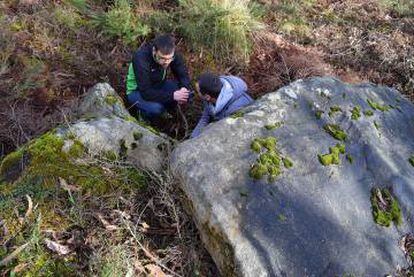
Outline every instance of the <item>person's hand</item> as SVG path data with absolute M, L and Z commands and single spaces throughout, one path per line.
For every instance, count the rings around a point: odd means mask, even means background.
M 187 103 L 189 95 L 188 90 L 186 88 L 182 88 L 179 90 L 175 91 L 173 96 L 174 100 L 178 102 L 178 104 L 183 104 Z

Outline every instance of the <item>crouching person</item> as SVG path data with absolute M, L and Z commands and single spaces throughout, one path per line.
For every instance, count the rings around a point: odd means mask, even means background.
M 254 101 L 249 95 L 247 91 L 247 85 L 241 78 L 234 76 L 220 76 L 210 73 L 203 73 L 198 79 L 196 86 L 204 101 L 204 109 L 201 117 L 190 138 L 194 138 L 200 135 L 204 127 L 206 127 L 210 122 L 222 119 L 234 113 L 238 110 L 250 104 Z
M 184 104 L 188 101 L 190 89 L 190 78 L 182 56 L 177 52 L 174 40 L 171 35 L 166 34 L 158 36 L 152 41 L 143 45 L 134 53 L 132 61 L 129 66 L 127 78 L 127 99 L 131 107 L 135 106 L 140 111 L 142 116 L 146 119 L 150 119 L 160 116 L 167 110 L 171 110 L 175 108 L 177 104 Z M 167 80 L 166 78 L 168 69 L 170 69 L 177 80 Z

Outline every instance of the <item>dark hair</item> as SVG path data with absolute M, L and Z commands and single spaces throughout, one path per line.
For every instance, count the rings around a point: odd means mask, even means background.
M 212 97 L 217 98 L 219 95 L 223 85 L 218 75 L 208 72 L 200 75 L 198 79 L 199 88 L 201 93 L 210 95 Z
M 160 35 L 154 38 L 153 43 L 154 48 L 159 51 L 163 54 L 169 54 L 173 52 L 175 48 L 175 41 L 173 37 L 169 34 L 162 34 L 164 35 Z

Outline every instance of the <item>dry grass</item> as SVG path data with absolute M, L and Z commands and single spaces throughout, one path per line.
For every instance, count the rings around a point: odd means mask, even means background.
M 15 192 L 23 197 L 13 196 L 16 201 L 16 214 L 0 214 L 1 239 L 0 260 L 13 256 L 13 252 L 22 245 L 26 245 L 25 249 L 9 260 L 6 266 L 0 270 L 1 274 L 31 274 L 35 276 L 53 274 L 68 275 L 117 276 L 129 274 L 133 276 L 146 276 L 155 274 L 154 272 L 169 274 L 173 276 L 218 276 L 217 270 L 209 255 L 203 247 L 192 219 L 186 212 L 183 205 L 186 200 L 179 188 L 178 180 L 174 178 L 168 168 L 162 174 L 151 172 L 145 172 L 145 186 L 142 186 L 142 175 L 131 174 L 124 169 L 134 170 L 130 165 L 122 161 L 110 161 L 101 157 L 83 157 L 83 163 L 97 164 L 105 170 L 105 177 L 122 179 L 128 185 L 123 188 L 112 188 L 108 192 L 97 194 L 80 190 L 78 185 L 58 180 L 52 196 L 47 192 L 24 186 Z M 21 222 L 11 229 L 6 229 L 3 220 Z M 51 248 L 47 243 L 51 241 L 59 245 Z M 48 199 L 47 203 L 38 200 L 43 198 Z

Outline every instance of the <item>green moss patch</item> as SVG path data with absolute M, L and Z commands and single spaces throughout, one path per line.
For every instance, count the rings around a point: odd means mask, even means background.
M 359 106 L 355 106 L 351 111 L 351 115 L 352 113 L 351 118 L 353 120 L 358 120 L 361 116 L 361 108 Z
M 368 117 L 373 116 L 373 114 L 374 114 L 372 110 L 365 110 L 364 113 L 364 115 Z
M 340 155 L 338 154 L 345 154 L 345 145 L 343 144 L 337 144 L 333 147 L 330 147 L 329 150 L 329 154 L 319 154 L 318 157 L 319 160 L 322 165 L 326 166 L 335 164 L 338 165 L 340 164 Z
M 11 153 L 4 157 L 0 164 L 0 176 L 2 176 L 6 174 L 11 168 L 17 165 L 22 161 L 24 153 L 24 149 L 22 148 L 19 149 Z
M 141 139 L 143 136 L 144 135 L 140 132 L 135 131 L 134 133 L 133 131 L 133 137 L 135 141 L 136 139 L 136 141 Z
M 276 123 L 263 126 L 265 127 L 265 129 L 269 130 L 273 130 L 278 128 L 282 126 L 283 124 L 283 122 L 278 122 Z
M 367 98 L 367 102 L 372 109 L 374 110 L 378 110 L 384 112 L 389 110 L 392 108 L 388 105 L 380 105 L 379 103 L 372 101 L 374 100 L 368 99 Z
M 379 131 L 380 127 L 379 123 L 376 121 L 373 122 L 375 128 Z
M 389 227 L 393 221 L 396 225 L 400 225 L 402 222 L 402 217 L 401 212 L 398 201 L 395 198 L 391 193 L 389 189 L 385 188 L 382 189 L 378 188 L 373 188 L 371 192 L 371 198 L 372 212 L 374 219 L 376 223 L 382 226 Z
M 345 141 L 347 139 L 347 135 L 346 134 L 339 126 L 340 125 L 332 124 L 327 124 L 323 127 L 326 132 L 336 139 L 341 141 Z
M 77 255 L 70 255 L 62 259 L 58 259 L 40 243 L 42 235 L 39 230 L 51 229 L 57 232 L 70 232 L 71 227 L 78 226 L 82 228 L 91 222 L 84 222 L 85 210 L 90 210 L 100 206 L 104 200 L 106 209 L 116 209 L 119 196 L 126 197 L 132 193 L 144 188 L 147 182 L 147 176 L 141 172 L 125 164 L 120 165 L 119 161 L 109 163 L 86 155 L 84 147 L 80 142 L 75 140 L 68 152 L 62 150 L 65 143 L 64 139 L 58 136 L 53 132 L 49 132 L 27 144 L 20 153 L 13 153 L 3 165 L 5 170 L 9 161 L 20 159 L 23 154 L 27 157 L 26 166 L 19 179 L 14 182 L 2 183 L 0 187 L 0 212 L 4 224 L 9 231 L 5 238 L 13 245 L 18 246 L 28 243 L 28 247 L 17 256 L 10 266 L 14 267 L 18 264 L 30 264 L 25 271 L 29 276 L 58 275 L 66 276 L 71 275 L 70 259 L 77 259 Z M 33 206 L 28 214 L 29 198 Z M 23 222 L 18 219 L 23 216 L 26 218 Z
M 273 181 L 277 176 L 281 174 L 282 170 L 282 163 L 286 168 L 290 168 L 293 166 L 293 162 L 287 157 L 282 157 L 280 153 L 277 148 L 277 142 L 276 138 L 272 137 L 268 137 L 264 138 L 257 138 L 252 141 L 251 146 L 252 151 L 260 154 L 255 163 L 251 168 L 249 173 L 250 177 L 256 179 L 260 179 L 267 174 L 269 181 Z
M 244 112 L 240 111 L 237 111 L 230 116 L 230 117 L 235 119 L 238 118 L 242 117 L 244 116 Z
M 293 166 L 293 162 L 288 158 L 282 158 L 283 163 L 286 168 L 291 168 Z
M 105 102 L 109 105 L 114 105 L 118 103 L 119 103 L 119 99 L 115 96 L 111 95 L 109 95 L 105 97 Z
M 353 162 L 353 158 L 349 153 L 348 155 L 347 153 L 346 158 L 349 162 L 351 165 Z
M 330 111 L 328 113 L 329 116 L 331 117 L 340 112 L 342 112 L 342 109 L 338 106 L 332 106 L 331 108 L 330 106 Z
M 318 119 L 321 119 L 322 115 L 322 114 L 325 112 L 321 110 L 317 110 L 315 113 L 315 117 Z
M 411 155 L 411 156 L 408 160 L 410 164 L 414 167 L 414 155 Z

